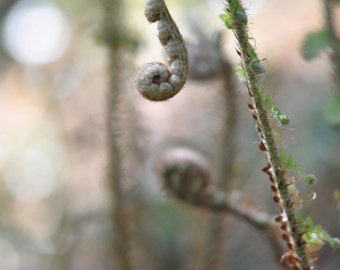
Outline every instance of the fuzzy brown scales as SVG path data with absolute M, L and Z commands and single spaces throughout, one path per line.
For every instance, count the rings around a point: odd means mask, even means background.
M 280 223 L 283 221 L 283 217 L 284 216 L 280 215 L 275 218 L 275 222 Z
M 273 199 L 278 205 L 281 211 L 283 210 L 282 207 L 279 191 L 279 189 L 275 181 L 275 176 L 271 165 L 268 162 L 267 166 L 262 169 L 262 171 L 266 173 L 268 175 L 271 182 L 271 189 L 273 193 Z M 266 149 L 265 144 L 261 141 L 260 145 L 259 146 L 262 151 L 266 151 Z M 262 150 L 263 149 L 265 150 Z
M 144 14 L 148 21 L 152 23 L 157 22 L 158 36 L 160 42 L 165 48 L 170 68 L 168 68 L 165 64 L 158 62 L 149 63 L 143 66 L 137 77 L 136 84 L 137 88 L 144 98 L 153 101 L 163 101 L 171 98 L 177 94 L 182 88 L 187 80 L 188 72 L 188 53 L 184 41 L 163 0 L 147 0 Z
M 289 267 L 290 269 L 295 270 L 301 270 L 299 259 L 294 255 L 294 252 L 290 251 L 287 252 L 281 256 L 280 263 L 286 263 Z M 302 270 L 312 270 L 315 268 L 311 266 L 307 266 L 307 267 Z
M 279 207 L 281 214 L 274 220 L 279 223 L 282 231 L 282 238 L 285 242 L 288 249 L 288 251 L 283 257 L 282 261 L 284 261 L 288 264 L 291 269 L 297 269 L 301 270 L 301 265 L 299 260 L 296 255 L 295 244 L 291 235 L 293 233 L 300 228 L 296 227 L 289 228 L 287 221 L 287 217 L 283 210 L 283 203 L 278 185 L 275 179 L 276 179 L 275 171 L 272 165 L 268 161 L 268 164 L 261 170 L 268 175 L 271 182 L 272 183 L 270 187 L 273 194 L 272 196 L 273 200 Z M 252 116 L 256 123 L 257 129 L 259 133 L 261 140 L 259 144 L 259 149 L 263 152 L 268 154 L 268 150 L 265 141 L 263 132 L 259 122 L 257 112 L 255 106 L 251 104 L 247 104 L 251 112 Z M 294 208 L 295 201 L 291 197 L 291 193 L 286 200 L 286 208 L 290 209 Z M 299 246 L 303 246 L 306 244 L 303 240 L 297 242 Z M 309 266 L 305 269 L 302 270 L 310 270 L 313 268 Z M 286 174 L 286 170 L 281 170 L 282 174 Z M 302 237 L 299 238 L 302 239 Z
M 267 149 L 264 141 L 262 139 L 261 142 L 259 144 L 259 149 L 264 152 L 267 152 Z
M 262 130 L 260 126 L 258 125 L 256 125 L 257 130 L 259 134 L 262 134 Z
M 282 238 L 285 242 L 288 249 L 288 255 L 283 258 L 290 266 L 291 269 L 300 269 L 300 263 L 298 259 L 294 254 L 295 254 L 294 242 L 291 236 L 291 232 L 293 232 L 299 228 L 293 227 L 290 229 L 287 222 L 287 218 L 283 211 L 283 208 L 281 196 L 278 185 L 275 180 L 275 174 L 272 165 L 269 163 L 261 170 L 268 175 L 271 182 L 271 189 L 273 193 L 272 197 L 274 201 L 279 207 L 281 214 L 274 220 L 278 223 L 280 223 L 280 227 L 282 231 Z M 261 141 L 259 145 L 260 150 L 264 152 L 268 152 L 263 138 L 262 128 L 260 133 Z M 292 209 L 294 205 L 294 201 L 288 198 L 286 202 L 286 207 Z M 255 110 L 254 106 L 250 106 L 248 105 L 253 115 Z M 300 241 L 299 245 L 303 246 L 305 244 Z M 283 173 L 287 173 L 284 170 Z M 256 124 L 259 126 L 259 123 Z
M 274 193 L 278 193 L 278 189 L 277 186 L 276 186 L 272 184 L 271 187 L 272 192 Z
M 271 189 L 273 193 L 273 199 L 275 203 L 279 206 L 281 212 L 280 216 L 276 217 L 275 220 L 278 223 L 280 223 L 280 227 L 283 233 L 282 234 L 282 238 L 285 242 L 287 247 L 288 247 L 289 251 L 293 252 L 294 250 L 294 243 L 292 238 L 290 235 L 290 230 L 288 226 L 287 219 L 284 213 L 283 212 L 282 200 L 281 200 L 278 187 L 275 182 L 272 167 L 268 162 L 268 165 L 261 170 L 266 173 L 268 175 L 271 180 L 272 184 L 271 185 Z M 292 208 L 294 203 L 290 200 L 288 200 L 287 205 L 290 208 Z M 291 260 L 289 264 L 292 264 L 292 261 L 297 262 L 297 260 Z M 292 230 L 293 231 L 297 229 L 296 227 L 293 227 Z M 303 242 L 299 244 L 303 245 Z M 291 255 L 290 258 L 292 258 Z
M 281 221 L 281 223 L 280 227 L 282 230 L 283 231 L 288 231 L 288 225 L 286 221 Z

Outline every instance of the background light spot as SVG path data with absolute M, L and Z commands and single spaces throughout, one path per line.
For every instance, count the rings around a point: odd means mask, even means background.
M 27 0 L 18 2 L 9 13 L 5 20 L 3 30 L 3 45 L 7 52 L 17 61 L 26 64 L 45 64 L 53 61 L 59 58 L 65 51 L 69 43 L 71 34 L 69 25 L 63 13 L 54 5 L 48 1 Z
M 20 200 L 30 201 L 43 199 L 50 195 L 55 189 L 57 184 L 56 181 L 56 169 L 48 154 L 42 149 L 35 146 L 27 148 L 15 157 L 11 161 L 4 169 L 4 181 L 7 189 L 10 194 Z

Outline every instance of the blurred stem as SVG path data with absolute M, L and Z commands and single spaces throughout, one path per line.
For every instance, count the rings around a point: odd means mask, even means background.
M 107 179 L 112 192 L 112 215 L 114 232 L 113 247 L 116 254 L 114 264 L 110 269 L 117 269 L 116 265 L 121 270 L 131 270 L 132 268 L 129 260 L 128 251 L 128 237 L 126 227 L 127 226 L 124 213 L 123 200 L 123 192 L 121 184 L 122 175 L 121 170 L 122 151 L 118 145 L 119 129 L 119 114 L 120 82 L 120 75 L 123 65 L 122 60 L 120 56 L 122 52 L 122 47 L 119 39 L 115 38 L 122 31 L 123 9 L 121 0 L 102 0 L 104 12 L 103 34 L 108 49 L 109 73 L 110 78 L 108 95 L 107 100 L 107 122 L 108 164 Z
M 237 118 L 238 113 L 237 110 L 237 93 L 233 77 L 233 68 L 225 59 L 222 73 L 223 79 L 223 86 L 222 97 L 224 102 L 223 104 L 226 109 L 222 129 L 219 135 L 220 142 L 218 146 L 217 172 L 217 177 L 216 175 L 218 189 L 229 194 L 232 188 L 233 176 L 233 169 L 235 161 L 236 148 L 235 139 L 236 141 Z M 223 268 L 223 262 L 220 260 L 223 258 L 225 238 L 224 237 L 225 232 L 224 225 L 225 215 L 217 214 L 213 214 L 209 223 L 208 232 L 208 238 L 205 252 L 205 256 L 203 266 L 203 270 L 215 270 Z
M 326 21 L 326 25 L 327 29 L 330 34 L 333 41 L 337 41 L 336 35 L 335 32 L 334 21 L 332 9 L 332 4 L 330 3 L 334 1 L 332 0 L 322 0 L 323 2 L 325 17 Z
M 336 31 L 334 25 L 334 16 L 333 12 L 334 8 L 334 4 L 335 4 L 333 0 L 322 0 L 324 9 L 325 23 L 326 28 L 331 38 L 331 46 L 332 52 L 331 57 L 330 57 L 333 64 L 333 72 L 334 72 L 333 76 L 336 88 L 339 96 L 340 96 L 340 42 L 336 35 Z
M 226 111 L 225 120 L 222 131 L 220 135 L 221 140 L 220 145 L 220 156 L 218 160 L 217 174 L 217 185 L 223 190 L 229 192 L 231 191 L 233 180 L 233 170 L 235 161 L 236 145 L 235 140 L 236 142 L 237 117 L 238 113 L 237 102 L 237 94 L 236 87 L 234 82 L 233 73 L 233 68 L 229 63 L 225 61 L 224 66 L 223 78 L 224 88 L 222 93 L 225 103 Z
M 236 200 L 235 202 L 233 201 L 228 202 L 228 205 L 226 206 L 226 210 L 238 218 L 245 221 L 249 224 L 253 226 L 255 228 L 261 230 L 266 230 L 270 231 L 270 229 L 273 229 L 278 227 L 276 223 L 274 222 L 274 218 L 266 212 L 262 212 L 252 208 L 249 206 L 241 203 Z
M 274 221 L 274 217 L 265 212 L 260 211 L 247 205 L 240 201 L 238 192 L 234 192 L 227 195 L 226 193 L 220 192 L 213 191 L 208 193 L 210 194 L 203 200 L 199 197 L 195 198 L 191 198 L 189 202 L 184 198 L 178 198 L 192 205 L 196 205 L 214 212 L 224 214 L 231 214 L 239 219 L 244 221 L 255 228 L 259 230 L 267 230 L 278 227 Z

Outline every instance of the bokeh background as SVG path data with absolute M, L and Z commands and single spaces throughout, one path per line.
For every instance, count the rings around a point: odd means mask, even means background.
M 102 41 L 103 8 L 100 1 L 32 0 L 0 0 L 0 264 L 0 270 L 56 270 L 119 269 L 110 264 L 113 229 L 110 211 L 112 197 L 107 178 L 108 151 L 106 104 L 109 78 L 107 50 Z M 217 153 L 217 138 L 223 122 L 220 95 L 222 83 L 219 77 L 196 81 L 189 80 L 184 90 L 172 100 L 159 104 L 144 101 L 135 88 L 134 82 L 139 69 L 144 63 L 164 59 L 164 51 L 158 43 L 155 25 L 150 25 L 143 16 L 144 1 L 125 0 L 122 19 L 125 31 L 131 38 L 122 56 L 124 65 L 121 76 L 121 90 L 126 97 L 121 110 L 122 128 L 123 166 L 124 170 L 123 185 L 128 223 L 130 255 L 134 269 L 201 269 L 203 255 L 207 246 L 207 221 L 211 217 L 210 213 L 180 203 L 167 196 L 154 172 L 154 161 L 163 149 L 178 145 L 191 146 L 212 161 Z M 313 186 L 300 185 L 302 197 L 314 191 L 318 194 L 316 200 L 304 202 L 302 212 L 324 227 L 331 235 L 340 236 L 340 206 L 333 196 L 335 190 L 340 189 L 340 130 L 327 120 L 327 107 L 335 91 L 331 76 L 331 66 L 327 51 L 311 62 L 304 61 L 299 49 L 306 34 L 323 26 L 322 1 L 314 0 L 287 1 L 264 0 L 259 1 L 244 1 L 249 11 L 250 30 L 256 42 L 256 48 L 267 71 L 263 78 L 263 86 L 274 98 L 281 110 L 290 117 L 290 125 L 277 128 L 283 135 L 283 146 L 308 173 L 315 175 L 318 180 Z M 266 161 L 257 147 L 258 137 L 247 107 L 248 97 L 244 86 L 238 82 L 238 111 L 237 150 L 233 188 L 242 192 L 242 196 L 254 207 L 274 214 L 277 210 L 272 200 L 267 177 L 260 171 Z M 225 219 L 224 251 L 221 261 L 221 269 L 280 269 L 267 236 L 228 215 Z M 201 34 L 208 40 L 221 31 L 223 56 L 234 65 L 238 62 L 233 34 L 224 27 L 218 16 L 223 10 L 223 1 L 186 0 L 169 2 L 169 7 L 188 42 L 197 43 Z M 327 245 L 321 251 L 317 269 L 333 270 L 340 269 L 340 252 L 331 250 Z M 340 20 L 338 15 L 336 27 L 340 33 Z

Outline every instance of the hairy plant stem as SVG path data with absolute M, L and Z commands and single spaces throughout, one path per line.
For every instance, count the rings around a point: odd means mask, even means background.
M 336 35 L 336 31 L 334 25 L 333 3 L 334 4 L 335 4 L 333 0 L 322 0 L 324 10 L 325 24 L 327 30 L 330 36 L 331 40 L 331 46 L 332 52 L 331 57 L 330 57 L 333 64 L 333 72 L 334 72 L 333 76 L 335 84 L 338 94 L 339 97 L 340 95 L 340 41 Z
M 107 100 L 107 125 L 108 163 L 107 180 L 112 192 L 112 217 L 114 232 L 113 246 L 115 253 L 115 262 L 109 269 L 132 270 L 128 254 L 128 236 L 126 228 L 127 223 L 126 218 L 124 213 L 123 194 L 121 183 L 122 176 L 121 167 L 122 151 L 118 145 L 119 129 L 118 130 L 119 122 L 118 115 L 120 88 L 120 80 L 119 75 L 123 65 L 122 60 L 120 56 L 122 51 L 122 46 L 118 39 L 114 38 L 122 31 L 122 0 L 102 0 L 104 11 L 104 22 L 103 28 L 106 44 L 108 48 L 108 60 L 109 64 L 108 73 L 110 76 L 109 88 Z
M 286 174 L 281 164 L 279 154 L 267 113 L 262 100 L 259 78 L 252 67 L 254 59 L 254 50 L 249 40 L 247 25 L 247 16 L 242 6 L 241 1 L 235 0 L 228 0 L 229 8 L 234 26 L 234 33 L 238 43 L 243 67 L 246 76 L 248 91 L 253 103 L 253 112 L 257 123 L 257 127 L 261 141 L 262 149 L 265 153 L 268 161 L 268 165 L 265 169 L 272 182 L 274 191 L 274 200 L 278 205 L 287 226 L 282 230 L 285 236 L 285 240 L 290 251 L 296 260 L 293 264 L 296 269 L 300 269 L 307 270 L 312 268 L 309 264 L 308 256 L 305 250 L 301 236 L 302 229 L 298 223 L 295 211 L 293 207 L 294 202 L 290 199 L 289 185 Z

